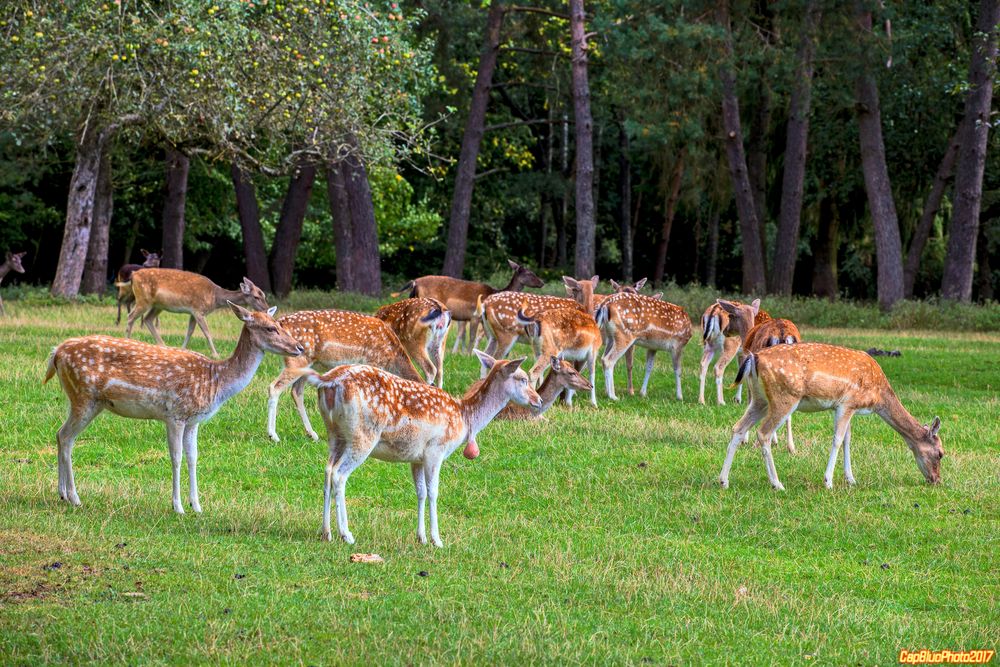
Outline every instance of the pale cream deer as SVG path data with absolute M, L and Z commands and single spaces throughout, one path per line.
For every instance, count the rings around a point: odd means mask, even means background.
M 744 415 L 735 425 L 719 480 L 723 488 L 728 487 L 730 469 L 739 444 L 746 441 L 749 430 L 760 421 L 756 440 L 762 452 L 768 478 L 775 489 L 784 490 L 776 471 L 771 450 L 772 437 L 781 424 L 796 410 L 809 412 L 833 410 L 835 414 L 833 443 L 824 478 L 826 488 L 832 488 L 834 471 L 841 446 L 844 450 L 844 474 L 848 484 L 855 484 L 850 458 L 851 420 L 855 414 L 876 413 L 904 438 L 926 480 L 932 484 L 940 482 L 940 465 L 944 452 L 938 432 L 941 422 L 936 416 L 929 425 L 923 425 L 904 408 L 879 365 L 865 352 L 819 343 L 801 343 L 792 345 L 777 345 L 746 356 L 736 378 L 749 384 L 750 402 Z
M 596 365 L 602 343 L 602 334 L 593 317 L 575 308 L 554 308 L 529 314 L 525 312 L 526 302 L 517 313 L 517 321 L 530 339 L 537 340 L 540 353 L 535 363 L 528 373 L 533 383 L 537 383 L 540 375 L 548 359 L 556 357 L 580 363 L 589 370 L 591 389 L 590 403 L 597 407 L 596 392 Z M 566 403 L 571 406 L 574 392 L 571 388 L 566 390 Z
M 194 352 L 106 336 L 90 336 L 68 339 L 54 349 L 49 359 L 45 383 L 56 374 L 69 400 L 69 416 L 58 432 L 58 485 L 60 497 L 74 505 L 80 505 L 72 465 L 72 451 L 76 438 L 99 413 L 106 410 L 123 417 L 160 420 L 165 423 L 172 467 L 173 507 L 177 513 L 184 513 L 180 493 L 180 472 L 182 449 L 187 462 L 189 481 L 189 501 L 194 512 L 201 512 L 197 482 L 198 428 L 230 398 L 244 389 L 254 377 L 266 351 L 286 356 L 298 356 L 303 348 L 272 318 L 275 308 L 262 312 L 252 312 L 235 304 L 228 304 L 244 325 L 236 348 L 228 359 L 216 361 Z
M 135 300 L 130 283 L 132 274 L 139 269 L 148 268 L 158 268 L 161 259 L 159 254 L 140 249 L 145 261 L 141 264 L 125 264 L 117 271 L 115 283 L 117 290 L 117 310 L 116 325 L 120 324 L 122 305 L 126 306 L 126 314 L 131 313 Z
M 740 352 L 744 337 L 756 325 L 772 318 L 760 308 L 760 299 L 755 299 L 751 304 L 747 305 L 735 300 L 729 301 L 719 299 L 715 303 L 708 307 L 702 317 L 703 351 L 701 361 L 699 381 L 699 403 L 705 404 L 705 384 L 707 372 L 712 359 L 719 354 L 719 358 L 715 365 L 715 378 L 717 401 L 718 405 L 724 405 L 723 388 L 723 378 L 725 369 L 734 357 Z M 738 387 L 736 401 L 741 402 L 741 388 Z
M 423 297 L 416 297 L 383 306 L 376 311 L 375 316 L 388 324 L 396 334 L 410 358 L 423 372 L 427 381 L 443 388 L 445 345 L 451 318 L 450 313 L 439 300 Z
M 24 273 L 25 271 L 22 262 L 23 257 L 27 254 L 26 252 L 14 253 L 7 251 L 5 257 L 5 261 L 0 266 L 0 283 L 2 283 L 4 277 L 12 270 L 18 273 Z M 2 298 L 0 298 L 0 316 L 6 316 L 6 313 Z
M 521 405 L 514 402 L 510 403 L 497 415 L 495 419 L 517 421 L 542 419 L 544 414 L 557 400 L 564 390 L 581 391 L 590 391 L 593 385 L 576 370 L 573 365 L 556 357 L 551 357 L 549 372 L 536 390 L 542 401 L 539 407 Z M 486 379 L 480 379 L 473 383 L 464 396 L 469 397 L 481 387 Z
M 755 353 L 767 348 L 782 344 L 793 344 L 801 342 L 801 336 L 796 326 L 790 320 L 778 318 L 765 320 L 752 328 L 745 338 L 742 348 L 744 354 Z M 792 416 L 789 414 L 786 426 L 787 449 L 789 453 L 795 454 L 795 448 L 792 427 Z M 777 443 L 777 432 L 774 433 L 773 443 Z

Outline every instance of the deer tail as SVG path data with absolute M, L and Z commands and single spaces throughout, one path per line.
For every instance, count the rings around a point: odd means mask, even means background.
M 717 335 L 721 332 L 719 315 L 716 312 L 708 315 L 703 316 L 703 342 L 707 340 L 710 336 Z
M 114 284 L 115 287 L 126 287 L 131 286 L 131 280 L 126 280 L 128 281 L 116 281 Z
M 734 388 L 739 385 L 747 374 L 754 376 L 756 375 L 756 354 L 750 352 L 744 359 L 740 365 L 736 378 L 731 388 Z
M 595 319 L 596 323 L 599 328 L 603 328 L 609 319 L 608 304 L 601 304 L 597 309 L 595 315 Z
M 57 348 L 53 348 L 48 358 L 46 373 L 42 383 L 44 386 L 56 373 L 56 358 Z
M 411 290 L 409 297 L 413 299 L 416 295 L 416 288 L 415 281 L 411 280 L 402 287 L 398 291 L 390 293 L 393 298 L 397 298 L 401 295 L 408 290 Z

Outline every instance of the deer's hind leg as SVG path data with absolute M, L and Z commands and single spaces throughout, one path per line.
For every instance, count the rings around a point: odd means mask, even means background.
M 717 402 L 720 406 L 725 404 L 723 393 L 723 382 L 725 370 L 728 365 L 737 354 L 740 348 L 740 339 L 733 337 L 726 337 L 722 345 L 721 353 L 715 367 L 715 378 L 717 397 Z M 737 395 L 736 402 L 741 402 L 741 394 Z
M 271 384 L 268 389 L 267 418 L 267 429 L 269 437 L 275 442 L 279 443 L 280 439 L 276 431 L 276 418 L 278 401 L 281 394 L 289 384 L 299 378 L 299 370 L 310 365 L 313 360 L 301 357 L 284 357 L 285 366 L 282 372 Z M 307 417 L 302 420 L 307 432 L 312 438 L 315 434 Z
M 57 433 L 58 461 L 58 487 L 60 498 L 76 506 L 82 505 L 75 487 L 75 480 L 72 465 L 72 451 L 77 437 L 103 409 L 95 403 L 90 403 L 77 407 L 71 406 L 68 417 Z
M 732 429 L 732 436 L 728 445 L 726 457 L 720 474 L 719 481 L 722 488 L 728 488 L 730 471 L 737 450 L 740 444 L 746 441 L 750 429 L 765 416 L 768 409 L 768 402 L 762 398 L 757 398 L 751 392 L 751 399 L 744 414 Z
M 337 442 L 331 440 L 329 457 L 326 472 L 326 481 L 324 501 L 324 514 L 323 537 L 327 540 L 331 540 L 330 519 L 329 511 L 331 491 L 336 501 L 338 531 L 343 540 L 349 544 L 354 544 L 355 540 L 349 529 L 345 496 L 346 482 L 352 472 L 365 461 L 378 442 L 380 434 L 357 428 L 348 433 L 349 426 L 345 424 L 337 427 L 338 432 L 331 435 Z M 432 531 L 433 529 L 433 500 L 432 502 Z
M 758 446 L 760 446 L 769 480 L 775 489 L 783 492 L 784 488 L 778 477 L 772 454 L 771 443 L 776 432 L 798 406 L 798 401 L 783 400 L 779 397 L 774 397 L 769 404 L 767 413 L 758 430 L 757 438 Z M 756 400 L 752 394 L 751 401 Z
M 614 382 L 614 369 L 617 362 L 633 345 L 634 340 L 617 329 L 614 334 L 610 339 L 610 348 L 606 349 L 601 361 L 604 374 L 606 389 L 606 393 L 609 399 L 614 400 L 619 400 L 615 393 Z

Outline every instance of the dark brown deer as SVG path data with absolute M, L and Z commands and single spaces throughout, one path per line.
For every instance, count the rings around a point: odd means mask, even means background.
M 24 273 L 24 268 L 22 264 L 22 259 L 26 254 L 26 252 L 17 253 L 15 254 L 7 251 L 4 263 L 0 265 L 0 283 L 2 283 L 3 278 L 12 270 L 18 273 Z M 2 298 L 0 298 L 0 315 L 7 316 L 3 304 Z

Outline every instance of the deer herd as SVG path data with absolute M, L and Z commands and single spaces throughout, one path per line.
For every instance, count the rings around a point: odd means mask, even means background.
M 442 547 L 436 509 L 443 461 L 460 447 L 469 460 L 478 456 L 477 434 L 494 419 L 537 420 L 561 397 L 570 406 L 575 391 L 588 391 L 591 405 L 597 406 L 596 371 L 600 360 L 608 400 L 617 400 L 613 373 L 618 359 L 626 356 L 628 393 L 633 393 L 631 365 L 634 348 L 646 349 L 645 371 L 639 394 L 646 397 L 657 351 L 669 353 L 678 401 L 682 399 L 681 356 L 692 335 L 692 320 L 682 307 L 640 293 L 645 281 L 622 285 L 612 281 L 613 294 L 598 294 L 599 280 L 564 277 L 566 298 L 523 291 L 544 284 L 529 268 L 510 262 L 513 275 L 505 289 L 442 276 L 427 276 L 408 282 L 409 297 L 382 307 L 373 316 L 342 310 L 299 311 L 277 318 L 263 291 L 246 278 L 235 291 L 224 289 L 199 274 L 158 267 L 159 255 L 144 252 L 145 264 L 123 266 L 117 276 L 119 319 L 122 303 L 128 311 L 125 339 L 98 335 L 70 338 L 53 349 L 44 380 L 57 376 L 69 403 L 69 415 L 57 434 L 59 496 L 79 506 L 72 464 L 73 443 L 102 410 L 124 417 L 164 421 L 171 463 L 174 511 L 184 513 L 180 492 L 181 462 L 187 461 L 190 509 L 201 512 L 197 480 L 198 426 L 250 383 L 267 351 L 282 356 L 284 368 L 267 389 L 267 434 L 277 443 L 277 401 L 288 385 L 307 435 L 318 440 L 303 403 L 306 384 L 315 386 L 328 441 L 322 537 L 332 539 L 330 507 L 335 504 L 337 532 L 348 544 L 355 541 L 348 527 L 345 487 L 350 474 L 369 457 L 410 464 L 417 501 L 417 538 L 426 544 L 425 509 L 429 498 L 430 542 Z M 713 358 L 717 404 L 725 404 L 723 378 L 728 362 L 738 359 L 736 402 L 746 384 L 749 404 L 732 431 L 718 483 L 726 489 L 735 453 L 758 422 L 757 441 L 771 486 L 783 491 L 770 449 L 779 428 L 786 425 L 788 452 L 795 454 L 791 428 L 792 412 L 834 411 L 834 432 L 824 483 L 830 489 L 841 448 L 845 482 L 855 484 L 850 457 L 852 416 L 875 412 L 903 437 L 927 482 L 938 483 L 943 452 L 939 418 L 924 426 L 903 407 L 878 364 L 867 353 L 817 342 L 804 342 L 794 322 L 769 316 L 756 300 L 749 304 L 719 299 L 702 314 L 699 402 L 705 404 L 705 380 Z M 467 333 L 464 348 L 478 356 L 482 376 L 459 399 L 443 390 L 445 343 L 452 322 L 458 327 L 453 353 Z M 234 352 L 224 360 L 185 350 L 196 325 L 202 330 L 214 357 L 219 357 L 207 325 L 206 314 L 226 307 L 243 325 Z M 190 315 L 182 349 L 166 347 L 156 325 L 160 312 Z M 525 358 L 506 359 L 519 340 L 530 345 L 535 360 L 527 371 L 521 368 Z M 130 339 L 138 320 L 147 327 L 157 345 Z M 23 271 L 20 254 L 7 253 L 0 279 L 10 270 Z M 485 352 L 478 349 L 480 334 L 488 338 Z

